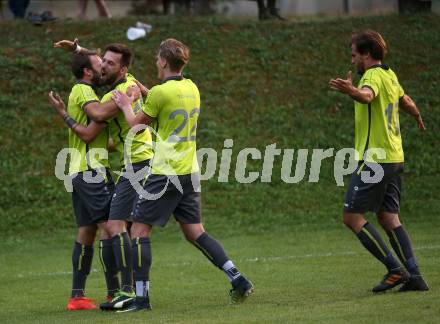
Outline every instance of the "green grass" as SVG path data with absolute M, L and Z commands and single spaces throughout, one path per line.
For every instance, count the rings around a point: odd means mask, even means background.
M 416 253 L 432 290 L 425 293 L 408 293 L 402 294 L 391 292 L 381 295 L 373 295 L 369 290 L 381 279 L 384 269 L 363 250 L 353 235 L 340 225 L 318 230 L 308 230 L 292 227 L 289 233 L 268 232 L 264 235 L 251 235 L 223 238 L 223 234 L 213 232 L 222 242 L 242 271 L 251 278 L 255 285 L 255 293 L 246 303 L 236 306 L 228 305 L 228 284 L 225 276 L 210 264 L 208 260 L 174 231 L 158 232 L 153 239 L 153 257 L 154 263 L 151 275 L 152 312 L 123 315 L 110 314 L 97 311 L 67 313 L 64 309 L 69 293 L 71 276 L 69 272 L 70 243 L 74 240 L 71 232 L 61 233 L 53 237 L 39 240 L 25 238 L 1 244 L 2 253 L 0 261 L 5 267 L 0 274 L 0 283 L 4 290 L 0 298 L 1 305 L 0 317 L 10 323 L 40 322 L 51 323 L 103 323 L 112 320 L 122 323 L 140 322 L 217 323 L 287 322 L 366 323 L 434 323 L 438 317 L 439 280 L 436 261 L 440 256 L 440 242 L 438 238 L 438 222 L 430 224 L 413 224 L 408 227 L 417 248 Z M 105 295 L 103 275 L 96 257 L 88 283 L 88 295 L 101 302 Z
M 85 312 L 68 313 L 64 311 L 71 285 L 70 264 L 71 245 L 74 239 L 74 231 L 59 230 L 49 235 L 31 234 L 6 237 L 0 245 L 0 285 L 6 289 L 0 297 L 0 317 L 12 323 L 37 322 L 53 323 L 74 322 L 106 322 L 110 320 L 129 323 L 135 321 L 194 323 L 294 322 L 359 323 L 435 323 L 439 315 L 438 304 L 440 280 L 437 269 L 437 261 L 440 256 L 439 220 L 432 212 L 440 207 L 434 192 L 438 177 L 406 177 L 406 190 L 403 198 L 402 219 L 411 235 L 422 270 L 431 287 L 430 292 L 400 294 L 392 292 L 375 296 L 369 291 L 383 276 L 385 269 L 363 249 L 354 235 L 339 222 L 343 188 L 335 192 L 333 183 L 296 186 L 297 190 L 278 189 L 274 194 L 268 187 L 264 188 L 267 197 L 251 195 L 259 190 L 242 189 L 242 195 L 238 197 L 219 192 L 205 192 L 205 197 L 214 196 L 224 205 L 206 207 L 206 226 L 210 233 L 221 241 L 231 258 L 254 283 L 257 290 L 247 303 L 237 306 L 228 305 L 228 283 L 224 275 L 210 264 L 195 248 L 185 242 L 174 221 L 163 230 L 157 230 L 153 236 L 153 266 L 151 276 L 153 312 L 118 316 L 97 312 Z M 98 301 L 104 300 L 105 286 L 99 262 L 96 257 L 87 285 L 88 295 Z M 225 220 L 223 214 L 228 212 L 230 216 Z
M 155 29 L 147 38 L 129 44 L 136 56 L 131 72 L 149 86 L 157 83 L 154 61 L 154 52 L 161 40 L 168 37 L 177 37 L 190 45 L 192 57 L 187 73 L 200 87 L 202 99 L 201 115 L 198 132 L 198 146 L 221 150 L 225 138 L 234 138 L 234 158 L 239 150 L 245 147 L 262 148 L 276 142 L 278 148 L 340 148 L 353 146 L 353 105 L 350 99 L 328 89 L 329 78 L 345 75 L 350 66 L 350 54 L 347 44 L 351 31 L 373 27 L 380 31 L 388 42 L 392 52 L 387 61 L 397 73 L 405 89 L 417 102 L 423 114 L 428 130 L 424 135 L 419 132 L 413 120 L 401 113 L 401 124 L 407 161 L 406 170 L 409 174 L 434 175 L 440 172 L 440 161 L 437 157 L 437 135 L 440 123 L 438 87 L 440 58 L 440 21 L 436 15 L 418 16 L 390 16 L 314 20 L 310 22 L 271 23 L 237 22 L 215 18 L 184 20 L 170 20 L 164 17 L 132 18 L 116 20 L 102 20 L 83 23 L 67 21 L 36 28 L 25 22 L 1 22 L 2 36 L 0 40 L 0 106 L 0 120 L 3 126 L 0 132 L 0 175 L 2 182 L 0 189 L 0 229 L 2 233 L 45 231 L 49 233 L 60 226 L 73 228 L 69 195 L 65 193 L 62 183 L 54 177 L 55 156 L 67 143 L 66 129 L 47 103 L 47 92 L 51 89 L 57 90 L 66 98 L 74 81 L 68 66 L 70 55 L 51 47 L 55 40 L 78 37 L 83 45 L 90 47 L 102 47 L 111 42 L 126 42 L 125 29 L 139 19 L 151 21 Z M 206 217 L 210 215 L 209 206 L 225 206 L 223 199 L 244 200 L 270 195 L 287 197 L 290 191 L 296 194 L 309 187 L 303 182 L 300 186 L 286 185 L 278 177 L 269 185 L 263 184 L 239 185 L 231 178 L 229 184 L 219 184 L 214 180 L 204 183 L 205 191 L 213 194 L 205 195 Z M 325 162 L 321 177 L 331 179 L 333 158 Z M 215 212 L 221 214 L 223 220 L 234 221 L 236 211 L 221 209 Z M 314 209 L 315 196 L 304 194 L 309 204 L 297 212 L 303 213 L 306 208 Z M 250 162 L 250 168 L 261 170 L 262 161 Z M 276 158 L 274 170 L 281 170 L 281 158 Z M 281 212 L 276 218 L 284 223 L 289 221 Z M 236 205 L 240 208 L 252 210 L 252 205 Z M 255 216 L 244 211 L 247 218 Z
M 344 75 L 350 67 L 350 54 L 347 44 L 351 31 L 367 28 L 377 29 L 383 34 L 391 49 L 387 62 L 397 73 L 405 89 L 417 102 L 422 112 L 428 131 L 422 135 L 411 118 L 401 113 L 401 123 L 406 159 L 402 217 L 412 236 L 421 266 L 432 289 L 427 293 L 373 295 L 368 291 L 383 275 L 382 267 L 363 250 L 353 235 L 341 225 L 341 211 L 345 188 L 336 186 L 332 175 L 334 158 L 323 161 L 320 183 L 286 184 L 280 180 L 281 158 L 275 158 L 273 181 L 269 183 L 238 184 L 231 176 L 228 183 L 217 183 L 218 175 L 203 184 L 203 217 L 210 232 L 222 241 L 231 257 L 256 284 L 256 294 L 245 304 L 235 308 L 228 305 L 226 279 L 189 245 L 183 242 L 175 225 L 158 232 L 154 238 L 152 281 L 153 312 L 119 317 L 118 321 L 134 322 L 149 319 L 155 322 L 311 322 L 354 323 L 435 322 L 440 315 L 436 302 L 440 298 L 437 265 L 440 242 L 438 235 L 440 202 L 438 196 L 440 165 L 437 149 L 440 123 L 438 85 L 440 78 L 440 20 L 436 15 L 391 16 L 317 19 L 289 23 L 233 21 L 214 18 L 171 20 L 165 17 L 147 17 L 93 21 L 84 23 L 66 21 L 35 28 L 24 22 L 0 22 L 0 124 L 0 234 L 0 285 L 4 289 L 0 299 L 0 320 L 11 322 L 109 322 L 115 315 L 98 313 L 68 313 L 64 311 L 70 287 L 70 250 L 75 232 L 70 197 L 54 174 L 56 153 L 67 144 L 66 129 L 48 105 L 46 97 L 48 90 L 57 90 L 66 98 L 74 81 L 68 67 L 70 55 L 52 48 L 52 42 L 59 39 L 79 37 L 83 46 L 103 48 L 109 42 L 125 42 L 125 30 L 139 20 L 152 22 L 155 30 L 146 38 L 129 44 L 136 56 L 131 72 L 149 86 L 157 83 L 153 54 L 160 41 L 168 37 L 175 37 L 190 45 L 192 58 L 186 74 L 199 85 L 202 97 L 202 111 L 198 131 L 198 147 L 211 147 L 220 151 L 226 138 L 234 139 L 232 175 L 234 171 L 236 153 L 245 147 L 256 147 L 261 150 L 273 142 L 281 149 L 343 148 L 353 146 L 353 105 L 350 99 L 328 90 L 329 78 Z M 104 295 L 102 274 L 97 261 L 88 283 L 88 294 L 100 302 Z M 249 162 L 249 170 L 262 171 L 262 161 Z

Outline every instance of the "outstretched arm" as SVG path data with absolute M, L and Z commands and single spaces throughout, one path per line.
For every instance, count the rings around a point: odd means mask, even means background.
M 91 51 L 87 49 L 80 46 L 79 47 L 78 41 L 79 43 L 78 38 L 76 38 L 72 41 L 68 40 L 63 40 L 56 42 L 53 44 L 54 48 L 60 48 L 70 52 L 81 53 L 86 53 Z
M 417 123 L 420 130 L 426 130 L 426 128 L 423 122 L 420 112 L 417 107 L 413 100 L 407 95 L 406 94 L 401 98 L 399 100 L 399 108 L 401 108 L 407 113 L 414 117 Z
M 361 89 L 359 89 L 352 84 L 352 73 L 350 70 L 347 75 L 347 79 L 343 79 L 339 78 L 335 79 L 331 79 L 329 83 L 331 89 L 342 93 L 347 94 L 354 100 L 359 102 L 365 104 L 371 103 L 374 99 L 375 95 L 373 91 L 368 87 L 364 87 Z
M 148 125 L 155 121 L 153 117 L 149 116 L 142 111 L 135 115 L 131 106 L 134 99 L 133 96 L 128 96 L 128 95 L 118 91 L 113 91 L 113 96 L 112 98 L 115 103 L 123 112 L 126 119 L 127 123 L 130 127 L 133 127 L 140 124 Z
M 65 109 L 65 105 L 63 101 L 60 96 L 52 91 L 49 91 L 49 101 L 55 109 L 56 112 L 61 116 L 68 127 L 82 140 L 86 143 L 89 143 L 95 139 L 99 134 L 107 125 L 106 123 L 100 123 L 92 122 L 86 127 L 78 123 L 72 118 L 68 115 Z

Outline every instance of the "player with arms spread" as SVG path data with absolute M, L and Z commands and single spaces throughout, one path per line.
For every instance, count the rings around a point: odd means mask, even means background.
M 197 86 L 190 80 L 183 77 L 182 72 L 189 60 L 189 48 L 176 39 L 167 39 L 160 44 L 156 63 L 161 84 L 151 88 L 142 111 L 135 115 L 131 107 L 132 98 L 115 90 L 113 98 L 124 113 L 130 128 L 138 125 L 155 123 L 157 127 L 155 152 L 152 164 L 152 173 L 147 178 L 143 188 L 146 196 L 140 196 L 133 210 L 133 225 L 131 231 L 133 251 L 134 275 L 136 287 L 136 302 L 128 311 L 135 311 L 151 308 L 149 301 L 149 274 L 151 263 L 150 237 L 153 226 L 165 226 L 172 213 L 179 224 L 187 240 L 193 244 L 216 266 L 225 272 L 232 284 L 231 295 L 232 302 L 241 302 L 252 292 L 253 286 L 236 268 L 234 264 L 227 256 L 221 245 L 205 231 L 201 218 L 201 201 L 199 171 L 196 154 L 196 129 L 200 108 L 200 96 Z
M 350 71 L 347 80 L 338 78 L 330 81 L 330 88 L 348 95 L 355 100 L 355 147 L 359 163 L 357 168 L 352 175 L 345 199 L 343 221 L 356 235 L 367 250 L 387 267 L 388 272 L 380 284 L 373 288 L 373 292 L 382 292 L 404 283 L 399 291 L 428 290 L 428 286 L 423 279 L 416 261 L 408 234 L 399 220 L 400 208 L 401 175 L 403 171 L 404 159 L 399 123 L 399 108 L 414 117 L 420 130 L 426 130 L 419 111 L 409 96 L 405 94 L 394 72 L 382 62 L 387 52 L 387 46 L 381 35 L 374 31 L 369 30 L 353 35 L 351 41 L 352 63 L 362 76 L 358 87 L 353 86 Z M 378 221 L 389 237 L 391 245 L 405 268 L 397 261 L 373 225 L 367 222 L 364 216 L 367 211 L 376 212 Z M 363 181 L 363 171 L 383 172 L 382 177 L 379 181 Z

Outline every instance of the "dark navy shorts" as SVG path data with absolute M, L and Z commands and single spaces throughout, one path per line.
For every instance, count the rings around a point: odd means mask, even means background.
M 377 213 L 382 211 L 386 212 L 400 214 L 400 203 L 402 182 L 401 177 L 404 165 L 403 163 L 383 163 L 381 164 L 360 162 L 357 168 L 353 173 L 349 184 L 345 199 L 344 208 L 344 212 L 364 214 L 369 211 Z M 370 178 L 376 174 L 375 170 L 380 167 L 383 169 L 383 177 L 379 182 L 373 183 L 363 181 L 361 174 L 362 171 L 370 172 Z
M 119 178 L 116 185 L 111 202 L 109 220 L 118 220 L 131 221 L 131 213 L 133 209 L 134 204 L 138 196 L 136 191 L 129 179 L 129 175 L 126 168 L 122 169 L 123 174 Z M 143 169 L 142 174 L 136 181 L 139 185 L 141 187 L 149 171 L 150 159 L 142 162 L 132 164 L 133 170 L 135 172 L 139 172 Z
M 179 223 L 188 224 L 196 224 L 201 223 L 201 205 L 200 178 L 197 172 L 192 174 L 175 176 L 157 175 L 149 175 L 144 185 L 144 189 L 151 197 L 139 196 L 135 205 L 133 212 L 133 221 L 146 224 L 164 227 L 167 223 L 172 214 Z
M 72 178 L 72 183 L 73 187 L 72 198 L 73 207 L 76 221 L 78 227 L 91 225 L 107 221 L 109 215 L 110 205 L 114 188 L 114 184 L 110 172 L 106 170 L 100 173 L 94 170 L 90 171 L 81 172 Z M 92 179 L 87 178 L 92 177 Z

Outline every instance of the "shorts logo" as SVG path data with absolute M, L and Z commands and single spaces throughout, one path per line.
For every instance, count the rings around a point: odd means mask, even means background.
M 358 186 L 355 186 L 354 189 L 356 191 L 358 191 L 359 187 L 358 189 Z

